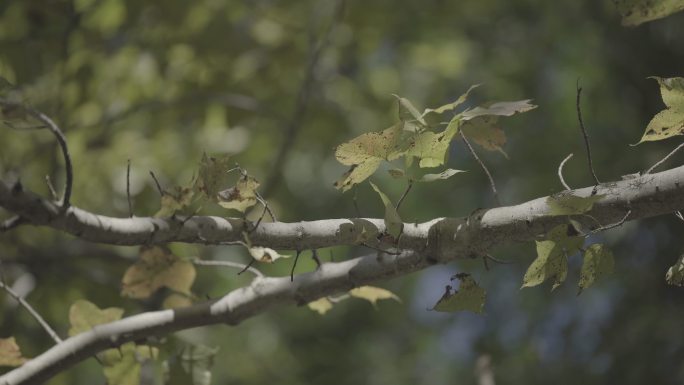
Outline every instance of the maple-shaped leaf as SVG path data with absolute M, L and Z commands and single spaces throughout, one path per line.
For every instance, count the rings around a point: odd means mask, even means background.
M 441 312 L 448 312 L 469 311 L 475 313 L 482 313 L 486 297 L 486 290 L 480 287 L 470 274 L 464 273 L 460 273 L 451 278 L 457 278 L 460 282 L 458 291 L 452 292 L 452 286 L 447 286 L 444 294 L 432 309 Z
M 161 198 L 161 208 L 154 216 L 158 218 L 169 217 L 182 210 L 191 204 L 194 194 L 194 190 L 192 187 L 182 186 L 176 186 L 170 191 L 164 191 Z
M 546 236 L 546 240 L 540 241 L 536 241 L 537 251 L 537 257 L 528 268 L 525 274 L 522 287 L 531 287 L 539 285 L 548 279 L 553 279 L 553 285 L 552 290 L 556 289 L 566 279 L 568 270 L 567 257 L 573 254 L 581 248 L 585 239 L 580 236 L 576 236 L 575 229 L 563 224 L 552 229 Z
M 659 83 L 663 101 L 667 108 L 655 115 L 649 123 L 641 139 L 638 144 L 648 141 L 655 141 L 669 138 L 675 136 L 684 134 L 684 78 L 679 77 L 673 78 L 669 78 L 651 77 Z
M 604 276 L 612 273 L 614 268 L 614 257 L 611 251 L 601 244 L 592 244 L 585 250 L 583 257 L 583 264 L 581 270 L 579 284 L 579 293 L 592 285 L 595 281 Z
M 218 204 L 227 209 L 234 209 L 243 212 L 250 207 L 254 206 L 257 202 L 256 190 L 260 184 L 256 179 L 247 175 L 244 175 L 240 177 L 235 186 L 218 193 Z
M 666 17 L 674 13 L 684 10 L 684 0 L 613 0 L 618 10 L 622 16 L 622 25 L 627 26 L 636 26 L 646 22 Z
M 123 309 L 119 308 L 111 308 L 101 309 L 94 304 L 86 300 L 78 300 L 72 304 L 69 310 L 69 319 L 71 326 L 69 330 L 69 335 L 72 336 L 92 329 L 94 326 L 112 322 L 120 319 L 123 314 Z
M 186 294 L 190 294 L 190 289 L 194 281 L 196 274 L 194 266 L 189 262 L 184 260 L 173 254 L 166 247 L 160 246 L 154 246 L 150 247 L 143 247 L 138 261 L 127 269 L 122 280 L 122 295 L 132 298 L 141 299 L 148 297 L 157 290 L 163 287 L 166 287 L 176 292 Z
M 552 216 L 581 214 L 591 210 L 594 204 L 606 195 L 595 195 L 584 197 L 577 196 L 567 192 L 563 192 L 548 197 L 546 202 L 549 207 L 548 215 Z
M 29 360 L 23 356 L 19 347 L 16 342 L 14 337 L 10 337 L 8 338 L 0 338 L 0 366 L 4 366 L 15 367 L 20 366 Z
M 370 302 L 375 307 L 378 300 L 387 299 L 393 299 L 399 302 L 401 302 L 400 298 L 395 294 L 388 290 L 376 287 L 370 286 L 360 286 L 362 287 L 355 288 L 349 291 L 349 294 L 353 297 L 364 299 Z

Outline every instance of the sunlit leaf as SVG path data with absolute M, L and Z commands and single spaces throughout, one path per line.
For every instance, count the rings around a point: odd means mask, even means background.
M 679 258 L 676 263 L 669 268 L 666 274 L 666 281 L 669 285 L 680 286 L 684 286 L 684 253 Z
M 168 217 L 182 210 L 192 203 L 192 199 L 195 191 L 190 187 L 176 186 L 171 192 L 165 191 L 161 198 L 161 209 L 153 216 L 158 217 Z
M 684 134 L 684 78 L 667 78 L 651 77 L 659 82 L 662 98 L 667 108 L 655 115 L 649 123 L 639 143 L 647 141 L 656 141 Z
M 306 305 L 313 311 L 315 311 L 322 315 L 326 314 L 333 306 L 332 302 L 325 297 L 323 297 L 315 301 L 310 302 Z
M 373 189 L 377 192 L 381 199 L 385 207 L 385 212 L 384 221 L 387 232 L 395 239 L 397 240 L 403 229 L 403 223 L 395 207 L 385 193 L 382 192 L 374 183 L 370 182 Z
M 277 252 L 271 248 L 258 246 L 254 246 L 249 248 L 249 252 L 252 257 L 257 261 L 267 263 L 271 263 L 278 259 L 283 258 L 289 258 L 289 255 L 282 255 Z
M 477 285 L 477 283 L 470 274 L 462 273 L 454 277 L 460 280 L 460 285 L 458 291 L 451 293 L 451 286 L 447 286 L 446 292 L 435 305 L 433 310 L 441 312 L 448 312 L 469 311 L 475 313 L 482 313 L 486 297 L 486 291 Z
M 511 116 L 517 113 L 525 112 L 536 108 L 537 106 L 530 103 L 530 99 L 524 100 L 505 102 L 497 102 L 487 106 L 480 106 L 467 110 L 460 114 L 461 115 L 461 119 L 465 121 L 473 119 L 480 116 Z
M 583 244 L 584 238 L 580 236 L 575 236 L 575 230 L 570 228 L 564 224 L 553 228 L 547 235 L 545 241 L 536 241 L 537 251 L 537 257 L 528 268 L 525 274 L 522 287 L 530 287 L 539 285 L 548 279 L 553 279 L 553 285 L 552 290 L 558 287 L 566 279 L 568 266 L 567 261 L 567 257 L 573 254 L 581 248 Z
M 26 362 L 28 359 L 23 356 L 18 345 L 17 345 L 14 337 L 7 338 L 0 338 L 0 366 L 5 366 L 14 367 L 19 366 Z
M 437 167 L 443 165 L 446 161 L 447 154 L 449 146 L 455 134 L 457 134 L 459 128 L 457 124 L 447 126 L 444 131 L 440 132 L 425 131 L 417 135 L 412 139 L 408 148 L 405 153 L 405 157 L 415 157 L 419 159 L 419 165 L 421 168 L 430 167 Z
M 364 299 L 370 302 L 375 307 L 378 300 L 387 299 L 393 299 L 399 302 L 401 302 L 400 298 L 389 290 L 371 286 L 360 286 L 362 287 L 355 288 L 349 291 L 349 294 L 353 297 Z
M 437 174 L 426 174 L 416 181 L 421 182 L 432 182 L 438 180 L 442 180 L 447 179 L 458 173 L 466 172 L 465 170 L 447 169 Z
M 165 287 L 177 292 L 186 294 L 190 294 L 190 289 L 194 281 L 196 274 L 194 266 L 190 262 L 183 260 L 169 251 L 166 247 L 158 246 L 143 247 L 138 261 L 127 269 L 122 280 L 122 295 L 127 297 L 140 299 L 149 297 L 153 293 L 160 288 Z
M 604 276 L 612 273 L 614 268 L 614 257 L 611 251 L 601 244 L 591 244 L 586 250 L 584 254 L 579 283 L 579 292 L 591 286 L 595 281 Z
M 569 193 L 562 193 L 550 196 L 546 200 L 546 202 L 549 207 L 548 215 L 554 216 L 565 215 L 574 215 L 583 213 L 591 210 L 594 203 L 595 203 L 604 197 L 604 195 L 595 195 L 584 197 L 576 196 Z
M 674 13 L 684 10 L 684 0 L 613 0 L 618 10 L 622 16 L 622 24 L 625 26 L 636 26 L 646 22 L 666 17 Z
M 240 177 L 235 186 L 219 192 L 218 195 L 219 199 L 218 204 L 227 209 L 234 209 L 243 212 L 248 208 L 256 204 L 257 202 L 256 190 L 259 186 L 259 182 L 255 179 L 246 175 L 241 177 Z
M 186 307 L 191 306 L 193 302 L 190 296 L 182 294 L 176 293 L 172 293 L 167 296 L 164 300 L 162 304 L 162 308 L 166 309 L 170 309 Z
M 408 99 L 401 97 L 397 95 L 393 95 L 397 98 L 399 106 L 399 117 L 401 121 L 408 122 L 417 122 L 421 125 L 425 127 L 426 123 L 422 115 L 413 105 Z
M 229 156 L 226 155 L 211 157 L 204 154 L 201 160 L 197 178 L 194 186 L 210 200 L 215 202 L 218 201 L 218 192 L 227 187 L 229 177 L 228 172 L 231 168 Z
M 72 304 L 69 311 L 69 319 L 71 326 L 69 330 L 69 335 L 72 336 L 92 329 L 94 326 L 112 322 L 120 319 L 123 314 L 123 309 L 119 308 L 113 308 L 101 309 L 94 304 L 86 300 L 78 300 Z
M 466 101 L 467 98 L 471 91 L 480 86 L 480 83 L 472 86 L 454 102 L 443 105 L 434 109 L 429 108 L 424 110 L 422 116 L 425 117 L 431 114 L 442 114 L 449 111 L 453 111 Z

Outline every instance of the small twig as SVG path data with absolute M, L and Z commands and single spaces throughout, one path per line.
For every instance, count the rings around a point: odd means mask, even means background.
M 294 272 L 301 252 L 300 250 L 296 250 L 296 253 L 294 261 L 292 267 L 290 276 L 291 280 L 291 282 L 293 282 Z
M 61 148 L 65 163 L 66 173 L 66 177 L 64 191 L 64 195 L 62 200 L 61 209 L 62 213 L 69 209 L 73 183 L 73 168 L 70 154 L 65 136 L 57 124 L 47 116 L 41 112 L 23 104 L 10 102 L 4 100 L 0 100 L 0 105 L 15 108 L 20 108 L 29 113 L 29 115 L 43 123 L 53 134 L 56 138 Z
M 27 223 L 29 222 L 22 217 L 18 216 L 14 216 L 0 223 L 0 233 L 5 232 L 6 232 L 23 224 Z
M 62 342 L 61 338 L 58 335 L 31 305 L 23 298 L 6 284 L 4 277 L 0 277 L 0 288 L 2 288 L 23 307 L 28 311 L 31 315 L 42 327 L 53 340 L 58 344 Z
M 682 211 L 676 211 L 674 214 L 677 218 L 684 222 L 684 217 L 681 212 Z
M 317 265 L 317 269 L 321 267 L 322 264 L 319 257 L 318 258 L 317 249 L 312 249 L 312 259 L 314 260 Z
M 57 201 L 59 198 L 57 193 L 52 183 L 49 175 L 46 175 L 45 178 L 46 184 L 53 200 Z
M 485 258 L 494 262 L 498 264 L 511 264 L 516 263 L 513 261 L 506 261 L 499 259 L 495 257 L 490 254 L 485 254 L 484 256 Z
M 159 193 L 162 197 L 164 196 L 164 192 L 158 180 L 153 172 L 154 171 L 149 171 L 149 172 L 155 183 Z
M 397 255 L 402 254 L 399 252 L 395 252 L 382 249 L 368 244 L 364 242 L 359 244 L 360 245 L 389 255 Z
M 131 218 L 133 217 L 133 213 L 131 201 L 130 190 L 130 173 L 131 163 L 130 159 L 128 159 L 127 164 L 126 185 L 127 200 L 128 204 L 129 212 L 129 217 Z
M 207 260 L 193 259 L 193 264 L 200 266 L 215 266 L 232 268 L 241 269 L 241 273 L 245 271 L 248 271 L 258 277 L 265 277 L 265 275 L 255 268 L 251 267 L 251 263 L 247 265 L 236 262 L 229 261 Z
M 491 174 L 486 166 L 483 162 L 479 157 L 470 143 L 464 135 L 462 130 L 459 130 L 459 134 L 469 150 L 471 154 L 474 158 L 480 165 L 482 169 L 483 169 L 489 180 L 492 191 L 497 205 L 501 205 L 501 204 L 495 184 L 494 180 Z
M 589 168 L 594 180 L 596 185 L 600 184 L 598 179 L 594 170 L 589 141 L 588 134 L 583 122 L 581 111 L 581 106 L 580 102 L 581 98 L 581 93 L 582 89 L 579 84 L 579 78 L 577 82 L 576 107 L 578 119 L 581 131 L 582 132 L 586 148 L 587 155 Z
M 684 146 L 684 143 L 682 143 L 662 159 L 652 166 L 641 175 L 650 174 L 653 170 L 660 166 L 671 157 Z
M 567 190 L 572 190 L 569 186 L 565 181 L 563 175 L 563 168 L 566 162 L 572 158 L 574 153 L 570 153 L 560 164 L 558 170 L 558 175 L 561 183 L 565 188 Z
M 268 213 L 272 221 L 277 221 L 276 217 L 272 211 L 266 200 L 261 195 L 261 194 L 256 191 L 255 190 L 255 195 L 257 199 L 264 207 L 264 208 Z
M 252 269 L 252 266 L 256 260 L 254 259 L 252 259 L 248 264 L 244 266 L 244 267 L 241 271 L 236 274 L 239 275 L 240 275 L 246 271 Z
M 356 185 L 353 189 L 353 196 L 352 196 L 354 208 L 355 209 L 356 217 L 360 219 L 361 215 L 357 200 L 357 193 L 358 191 Z
M 413 182 L 414 181 L 410 180 L 408 181 L 408 185 L 404 192 L 398 201 L 395 207 L 396 210 L 398 211 L 402 203 L 412 188 Z
M 618 227 L 625 223 L 627 219 L 632 212 L 633 211 L 630 208 L 621 220 L 615 223 L 608 225 L 599 227 L 599 228 L 593 230 L 586 234 L 584 235 L 586 236 L 600 232 L 611 229 L 617 227 Z

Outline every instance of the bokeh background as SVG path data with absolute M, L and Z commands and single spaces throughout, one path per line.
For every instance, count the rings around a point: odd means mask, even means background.
M 345 169 L 333 158 L 334 146 L 366 131 L 384 129 L 397 119 L 393 93 L 408 97 L 421 109 L 452 101 L 472 84 L 484 83 L 473 95 L 473 101 L 532 99 L 540 108 L 502 121 L 509 139 L 505 149 L 510 157 L 476 148 L 493 173 L 504 205 L 558 192 L 557 165 L 568 153 L 575 153 L 564 174 L 573 187 L 591 185 L 575 111 L 576 80 L 584 87 L 582 106 L 599 178 L 607 181 L 648 167 L 678 144 L 676 139 L 634 146 L 650 118 L 663 107 L 656 83 L 647 76 L 684 76 L 684 13 L 634 28 L 623 28 L 612 1 L 590 0 L 332 1 L 264 1 L 7 0 L 0 2 L 0 75 L 12 83 L 26 100 L 55 119 L 67 135 L 75 165 L 74 205 L 103 214 L 127 217 L 126 164 L 131 159 L 131 192 L 136 216 L 153 215 L 160 205 L 150 169 L 165 187 L 189 182 L 203 152 L 229 155 L 262 182 L 262 191 L 283 221 L 355 216 L 351 192 L 341 194 L 331 186 Z M 463 261 L 380 284 L 400 295 L 402 303 L 383 301 L 375 308 L 363 300 L 344 300 L 322 317 L 304 307 L 282 306 L 236 327 L 216 326 L 183 332 L 181 338 L 219 348 L 212 371 L 215 384 L 307 383 L 424 384 L 475 384 L 477 359 L 490 358 L 496 384 L 672 384 L 684 382 L 684 291 L 665 285 L 664 273 L 682 251 L 682 223 L 670 216 L 630 223 L 589 240 L 606 242 L 616 254 L 616 273 L 577 297 L 579 257 L 572 258 L 567 283 L 551 294 L 549 285 L 519 291 L 525 269 L 535 256 L 534 244 L 512 245 L 492 251 L 496 257 L 514 262 L 485 270 L 481 260 Z M 90 244 L 48 229 L 25 227 L 0 235 L 3 274 L 64 336 L 68 328 L 68 307 L 82 297 L 103 307 L 120 306 L 130 314 L 158 308 L 160 300 L 136 301 L 120 297 L 120 278 L 138 249 Z M 442 182 L 416 186 L 403 205 L 402 216 L 408 221 L 466 215 L 475 208 L 495 205 L 485 176 L 460 142 L 453 142 L 448 166 L 469 171 Z M 0 129 L 0 172 L 19 174 L 27 187 L 47 195 L 45 174 L 61 187 L 64 173 L 59 149 L 48 131 Z M 427 312 L 442 294 L 451 274 L 468 271 L 489 291 L 484 315 Z M 15 335 L 27 356 L 38 355 L 52 343 L 25 311 L 2 295 L 1 337 Z M 234 271 L 200 267 L 194 290 L 201 297 L 217 297 L 250 281 Z M 49 384 L 96 384 L 105 382 L 96 360 L 88 360 L 54 378 Z M 238 248 L 172 245 L 178 255 L 244 261 L 250 258 Z M 383 206 L 366 183 L 357 189 L 357 199 L 363 216 L 381 217 Z M 381 172 L 372 179 L 396 200 L 405 186 Z M 368 252 L 354 247 L 320 251 L 323 259 L 342 259 Z M 262 269 L 272 275 L 289 275 L 289 260 Z M 231 215 L 217 206 L 204 205 L 203 214 Z M 297 271 L 313 270 L 314 264 L 304 257 Z

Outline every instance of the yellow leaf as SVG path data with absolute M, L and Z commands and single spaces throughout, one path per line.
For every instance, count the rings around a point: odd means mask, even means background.
M 254 178 L 245 175 L 239 179 L 235 186 L 218 193 L 218 204 L 227 209 L 234 209 L 243 212 L 248 208 L 256 204 L 257 202 L 256 190 L 259 186 L 259 182 Z
M 252 257 L 257 261 L 267 263 L 271 263 L 280 258 L 289 258 L 289 255 L 281 255 L 277 252 L 271 248 L 258 246 L 253 247 L 249 248 L 249 252 Z
M 444 294 L 432 309 L 440 312 L 447 312 L 470 311 L 474 313 L 482 313 L 486 296 L 486 292 L 483 288 L 479 287 L 470 274 L 464 273 L 455 275 L 452 279 L 456 278 L 460 280 L 459 290 L 453 293 L 451 286 L 447 286 Z
M 94 304 L 86 300 L 78 300 L 71 305 L 69 312 L 69 319 L 71 326 L 68 334 L 71 336 L 90 330 L 95 326 L 98 325 L 112 322 L 120 319 L 123 314 L 123 309 L 119 308 L 111 308 L 101 309 Z
M 655 115 L 649 123 L 639 143 L 650 141 L 656 141 L 684 134 L 684 78 L 667 78 L 651 77 L 659 82 L 662 98 L 667 108 Z
M 192 263 L 183 260 L 171 253 L 166 247 L 158 246 L 141 248 L 140 260 L 127 269 L 122 280 L 122 295 L 127 297 L 140 299 L 148 297 L 157 290 L 162 287 L 166 287 L 180 293 L 189 294 L 196 275 L 195 269 Z
M 307 305 L 310 309 L 317 312 L 321 315 L 323 315 L 329 311 L 331 308 L 332 310 L 333 304 L 325 297 L 323 297 L 315 301 L 309 302 Z
M 167 296 L 163 302 L 162 307 L 165 309 L 171 309 L 178 308 L 187 307 L 192 305 L 192 300 L 189 296 L 177 293 L 172 293 Z
M 14 337 L 10 337 L 5 339 L 0 338 L 0 366 L 7 366 L 14 367 L 19 366 L 29 360 L 23 356 L 18 345 L 17 345 Z
M 362 287 L 355 288 L 349 291 L 349 294 L 354 297 L 364 299 L 370 302 L 375 306 L 378 300 L 387 299 L 393 299 L 399 302 L 401 302 L 400 298 L 396 295 L 390 291 L 381 288 L 370 286 L 360 286 Z
M 614 0 L 616 6 L 622 17 L 622 25 L 627 26 L 636 26 L 646 22 L 662 18 L 679 11 L 684 10 L 684 0 Z

